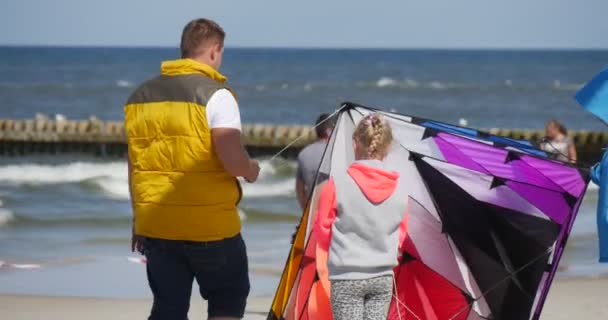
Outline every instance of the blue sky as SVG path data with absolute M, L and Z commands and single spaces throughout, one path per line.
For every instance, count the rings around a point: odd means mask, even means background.
M 177 46 L 181 29 L 188 20 L 197 17 L 209 17 L 216 20 L 227 30 L 227 46 L 264 47 L 375 47 L 398 48 L 608 48 L 608 0 L 355 0 L 307 0 L 303 1 L 275 0 L 240 1 L 220 0 L 212 1 L 192 0 L 0 0 L 0 44 L 11 45 Z

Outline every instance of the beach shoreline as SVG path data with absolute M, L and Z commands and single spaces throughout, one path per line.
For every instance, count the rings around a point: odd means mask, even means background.
M 151 304 L 151 299 L 119 299 L 52 296 L 18 295 L 5 294 L 0 296 L 0 309 L 3 315 L 3 319 L 20 320 L 40 319 L 55 320 L 87 319 L 91 320 L 112 319 L 116 320 L 127 319 L 143 319 L 147 317 Z M 541 320 L 590 319 L 605 319 L 608 315 L 608 303 L 604 298 L 608 285 L 608 277 L 596 278 L 565 279 L 554 282 L 545 305 Z M 245 320 L 265 319 L 272 301 L 272 296 L 253 297 L 249 299 Z M 190 313 L 190 319 L 206 319 L 206 306 L 198 296 L 193 294 Z
M 117 320 L 146 319 L 152 304 L 152 299 L 125 299 L 53 296 L 19 295 L 0 295 L 0 310 L 2 310 L 2 319 L 21 320 L 35 319 L 60 320 L 82 319 L 95 320 L 110 319 Z M 250 297 L 244 320 L 257 320 L 266 319 L 271 301 L 271 297 Z M 193 294 L 189 315 L 189 319 L 206 319 L 206 303 Z

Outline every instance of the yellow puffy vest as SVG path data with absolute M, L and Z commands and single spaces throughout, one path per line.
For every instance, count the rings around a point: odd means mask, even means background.
M 211 67 L 189 59 L 162 62 L 161 75 L 144 83 L 134 91 L 125 106 L 125 125 L 128 141 L 129 159 L 132 165 L 131 187 L 136 233 L 143 236 L 172 240 L 213 241 L 232 237 L 238 234 L 241 228 L 237 207 L 241 197 L 241 191 L 237 179 L 225 170 L 215 151 L 205 110 L 209 98 L 219 89 L 226 88 L 224 84 L 226 78 Z

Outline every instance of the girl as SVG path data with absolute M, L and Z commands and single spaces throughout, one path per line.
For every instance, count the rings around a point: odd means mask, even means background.
M 327 270 L 331 286 L 331 306 L 334 320 L 375 320 L 386 319 L 392 295 L 393 281 L 393 269 L 397 264 L 400 225 L 407 206 L 404 194 L 396 191 L 400 189 L 399 174 L 386 169 L 382 161 L 389 151 L 393 139 L 390 125 L 378 114 L 372 114 L 365 117 L 358 125 L 353 134 L 353 143 L 356 161 L 346 170 L 335 170 L 320 194 L 318 209 L 314 225 L 314 231 L 318 240 L 318 249 L 328 253 Z
M 568 136 L 566 127 L 556 120 L 550 120 L 546 125 L 545 132 L 546 130 L 546 136 L 544 142 L 541 143 L 541 149 L 544 151 L 554 155 L 556 159 L 565 162 L 576 163 L 577 159 L 576 149 L 574 143 Z

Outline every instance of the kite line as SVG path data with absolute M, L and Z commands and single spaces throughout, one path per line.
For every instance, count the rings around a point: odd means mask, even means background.
M 270 158 L 271 162 L 292 146 L 302 138 L 306 135 L 302 134 L 296 138 L 279 151 Z M 340 107 L 342 108 L 337 109 L 329 116 L 325 119 L 314 126 L 313 125 L 313 130 L 327 121 L 333 119 L 334 116 L 341 111 L 344 107 Z

